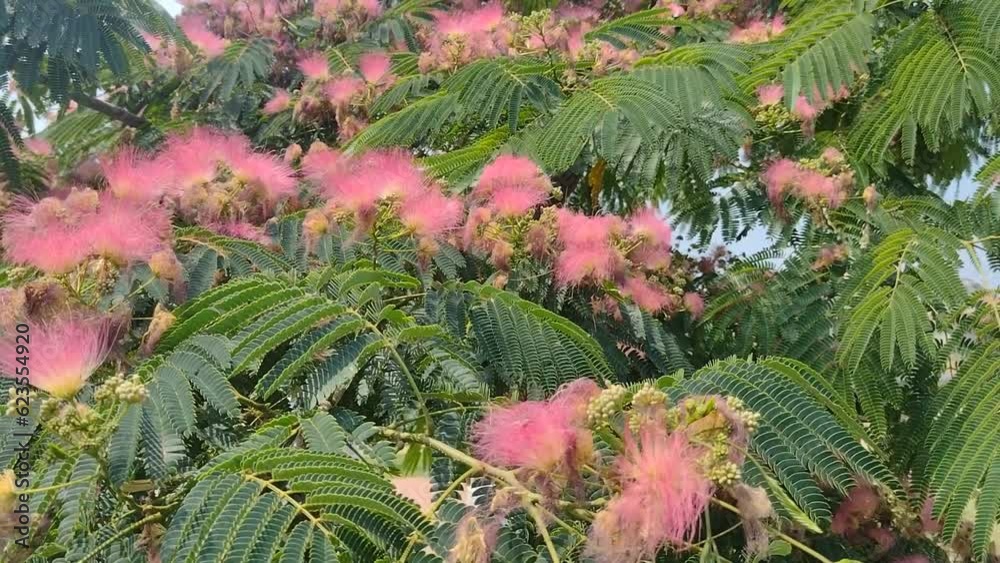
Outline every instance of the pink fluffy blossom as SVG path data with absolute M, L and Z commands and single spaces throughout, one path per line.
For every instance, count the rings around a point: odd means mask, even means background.
M 390 72 L 391 66 L 391 60 L 386 54 L 379 52 L 363 53 L 359 58 L 358 63 L 359 71 L 366 81 L 371 84 L 384 84 L 392 81 L 392 76 Z
M 200 16 L 194 15 L 185 15 L 178 18 L 178 24 L 191 43 L 196 47 L 209 59 L 215 58 L 223 53 L 228 44 L 227 40 L 217 35 L 208 29 L 206 20 Z
M 156 252 L 163 248 L 170 233 L 170 217 L 163 208 L 149 205 L 142 206 L 108 197 L 102 197 L 98 210 L 85 223 L 82 235 L 90 240 L 92 252 L 121 264 L 147 260 Z
M 874 516 L 880 507 L 881 500 L 876 490 L 867 484 L 860 484 L 853 489 L 838 507 L 831 522 L 831 531 L 836 534 L 844 535 L 856 530 L 863 524 Z
M 596 515 L 589 537 L 588 552 L 597 560 L 612 563 L 630 563 L 645 558 L 652 558 L 658 550 L 669 545 L 681 547 L 691 540 L 698 528 L 700 518 L 707 506 L 713 490 L 711 483 L 699 470 L 699 451 L 688 443 L 681 432 L 668 435 L 663 431 L 647 431 L 642 434 L 638 444 L 633 440 L 626 441 L 626 452 L 619 461 L 617 468 L 623 491 L 608 503 L 607 507 Z
M 302 169 L 306 178 L 318 184 L 328 183 L 336 184 L 349 167 L 349 160 L 337 151 L 320 142 L 314 142 L 302 160 Z
M 688 292 L 683 295 L 682 299 L 685 308 L 694 319 L 700 318 L 704 311 L 705 307 L 705 303 L 703 298 L 699 293 L 693 292 Z
M 599 216 L 589 216 L 563 208 L 559 208 L 557 218 L 558 240 L 566 247 L 595 246 L 606 246 L 610 244 L 610 239 L 613 235 L 621 233 L 623 225 L 620 219 L 616 216 L 611 215 Z
M 354 76 L 343 76 L 330 81 L 324 86 L 323 93 L 333 106 L 338 107 L 345 107 L 349 105 L 356 96 L 364 91 L 365 84 L 363 80 Z
M 489 208 L 500 216 L 509 216 L 522 215 L 548 199 L 551 191 L 551 183 L 534 162 L 528 158 L 511 155 L 501 155 L 483 169 L 472 195 L 473 199 L 485 203 Z
M 784 87 L 780 84 L 761 85 L 757 90 L 757 95 L 759 100 L 762 105 L 767 106 L 778 104 L 784 99 Z
M 634 214 L 628 221 L 628 234 L 640 242 L 629 254 L 628 258 L 635 263 L 649 270 L 659 270 L 669 267 L 671 260 L 671 243 L 672 231 L 668 223 L 652 208 L 646 208 Z
M 42 156 L 51 156 L 53 153 L 53 148 L 51 144 L 44 139 L 37 137 L 29 137 L 23 141 L 26 149 L 30 152 Z
M 585 406 L 596 387 L 580 385 L 575 389 L 571 383 L 567 391 L 559 393 L 547 401 L 526 401 L 491 410 L 473 429 L 474 447 L 479 456 L 488 463 L 509 468 L 526 468 L 542 473 L 561 471 L 572 471 L 591 456 L 593 446 L 591 433 L 585 428 Z
M 163 196 L 171 180 L 169 169 L 158 162 L 132 148 L 126 148 L 101 163 L 102 172 L 110 192 L 118 198 L 139 202 L 155 202 Z
M 621 231 L 622 227 L 621 221 L 617 217 L 611 216 L 591 217 L 564 209 L 560 209 L 557 216 L 557 237 L 563 248 L 557 258 L 555 266 L 557 283 L 564 286 L 580 285 L 588 282 L 595 283 L 611 280 L 620 270 L 623 264 L 622 256 L 611 244 L 611 236 Z
M 59 274 L 68 272 L 87 259 L 91 252 L 90 242 L 82 235 L 86 225 L 85 221 L 94 210 L 82 212 L 68 208 L 60 198 L 48 197 L 36 203 L 18 199 L 4 217 L 2 242 L 7 260 L 16 264 L 32 266 L 49 274 Z
M 627 279 L 621 290 L 624 295 L 630 299 L 641 309 L 650 313 L 656 313 L 665 309 L 671 301 L 670 296 L 663 287 L 648 280 L 642 277 L 635 276 Z
M 818 103 L 816 104 L 812 103 L 804 96 L 800 95 L 795 100 L 792 110 L 792 115 L 804 122 L 812 122 L 821 113 L 822 109 Z
M 115 340 L 110 319 L 98 317 L 91 318 L 70 316 L 32 327 L 29 382 L 34 387 L 59 398 L 70 399 L 78 392 L 105 360 Z M 7 331 L 0 339 L 0 369 L 5 377 L 14 377 L 21 366 L 17 361 L 17 347 L 19 343 L 13 331 Z
M 463 204 L 460 200 L 445 196 L 436 186 L 430 186 L 422 190 L 404 195 L 399 211 L 399 217 L 404 226 L 420 237 L 435 238 L 450 231 L 458 226 L 461 221 L 464 209 Z
M 349 165 L 343 174 L 338 174 L 336 178 L 331 178 L 321 186 L 324 194 L 334 205 L 362 215 L 371 214 L 380 200 L 390 197 L 417 193 L 425 189 L 427 181 L 423 173 L 414 163 L 411 155 L 399 150 L 379 150 L 366 153 L 350 160 Z
M 301 56 L 297 62 L 297 67 L 307 79 L 317 81 L 324 81 L 330 78 L 330 72 L 328 60 L 324 54 L 320 52 L 309 52 Z
M 274 94 L 264 106 L 262 111 L 267 115 L 272 115 L 280 113 L 290 107 L 291 101 L 291 97 L 288 91 L 283 89 L 277 89 Z
M 269 245 L 272 241 L 262 227 L 245 221 L 222 221 L 207 223 L 203 225 L 207 229 L 221 235 L 247 240 L 260 243 L 264 245 Z

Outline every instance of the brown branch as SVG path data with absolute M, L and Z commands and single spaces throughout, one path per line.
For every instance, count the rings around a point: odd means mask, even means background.
M 123 108 L 116 106 L 92 96 L 80 93 L 72 94 L 72 100 L 77 102 L 79 105 L 103 114 L 128 126 L 139 129 L 150 126 L 150 122 L 142 116 L 134 114 Z

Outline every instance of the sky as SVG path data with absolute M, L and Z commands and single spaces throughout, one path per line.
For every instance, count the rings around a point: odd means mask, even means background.
M 158 0 L 161 5 L 168 10 L 171 14 L 175 14 L 179 13 L 181 8 L 177 0 Z

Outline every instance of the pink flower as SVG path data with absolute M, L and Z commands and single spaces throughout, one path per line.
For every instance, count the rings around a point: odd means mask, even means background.
M 926 555 L 919 554 L 915 555 L 912 555 L 901 557 L 894 559 L 892 563 L 931 563 L 931 561 Z
M 779 201 L 789 188 L 797 184 L 801 175 L 801 170 L 795 162 L 788 159 L 783 158 L 774 162 L 766 169 L 762 175 L 763 180 L 766 186 L 769 199 L 773 202 Z
M 608 245 L 612 235 L 620 233 L 623 225 L 620 219 L 615 216 L 588 216 L 581 213 L 571 211 L 561 207 L 557 214 L 558 241 L 567 247 L 574 246 L 585 246 Z
M 286 110 L 290 105 L 291 97 L 288 91 L 283 89 L 277 89 L 272 97 L 264 106 L 262 111 L 267 115 L 272 115 L 280 113 Z
M 864 523 L 875 515 L 879 508 L 881 500 L 877 492 L 870 485 L 860 484 L 853 489 L 838 507 L 831 523 L 831 531 L 836 534 L 843 535 L 858 529 Z
M 934 498 L 929 496 L 924 501 L 920 514 L 921 531 L 926 534 L 935 534 L 941 531 L 942 526 L 940 522 L 934 518 L 933 514 Z
M 703 313 L 705 308 L 705 304 L 704 300 L 700 294 L 695 292 L 688 292 L 683 295 L 683 303 L 685 308 L 694 319 L 700 318 Z
M 297 62 L 298 68 L 308 80 L 320 81 L 324 81 L 330 78 L 330 73 L 328 60 L 324 54 L 320 52 L 309 52 L 300 57 Z
M 502 155 L 484 168 L 472 194 L 472 198 L 486 203 L 488 207 L 501 216 L 522 215 L 548 199 L 551 191 L 551 183 L 534 162 L 527 158 L 510 155 Z
M 294 176 L 294 171 L 281 159 L 271 155 L 260 153 L 241 153 L 233 154 L 228 160 L 228 164 L 235 180 L 244 184 L 262 197 L 269 205 L 296 195 L 297 182 Z
M 364 53 L 359 57 L 358 66 L 361 74 L 368 83 L 374 84 L 389 83 L 392 79 L 390 72 L 391 66 L 391 60 L 386 54 L 379 52 Z
M 425 189 L 427 181 L 422 171 L 416 167 L 411 155 L 399 150 L 379 150 L 366 153 L 351 160 L 346 171 L 323 183 L 322 188 L 323 192 L 332 204 L 360 214 L 370 214 L 381 199 L 415 193 Z
M 105 318 L 74 317 L 70 316 L 32 327 L 28 378 L 31 385 L 56 397 L 70 399 L 80 390 L 105 360 L 115 340 L 110 320 Z M 17 340 L 15 331 L 7 331 L 0 339 L 0 369 L 5 377 L 14 378 L 21 365 L 16 358 L 24 355 L 17 353 Z
M 681 547 L 689 542 L 698 529 L 700 517 L 706 508 L 713 490 L 711 483 L 699 470 L 700 454 L 681 433 L 667 434 L 663 431 L 642 433 L 638 444 L 627 438 L 625 451 L 617 466 L 623 492 L 608 503 L 607 507 L 596 515 L 589 537 L 588 552 L 597 560 L 609 562 L 633 562 L 643 558 L 652 558 L 658 550 L 669 545 Z
M 53 197 L 48 197 L 36 203 L 18 199 L 4 217 L 2 242 L 7 260 L 16 264 L 33 266 L 46 273 L 57 274 L 68 272 L 88 258 L 91 252 L 91 244 L 84 235 L 86 221 L 94 210 L 81 210 L 68 207 L 63 200 Z
M 392 477 L 391 482 L 396 492 L 401 496 L 412 501 L 423 511 L 429 511 L 433 504 L 432 497 L 432 483 L 429 477 L 425 476 L 408 476 L 406 477 Z
M 140 202 L 153 202 L 159 200 L 164 193 L 171 179 L 171 173 L 168 167 L 161 161 L 154 160 L 132 148 L 125 148 L 106 161 L 102 161 L 101 166 L 108 188 L 117 198 Z
M 229 155 L 251 150 L 247 138 L 236 135 L 228 135 L 214 129 L 203 127 L 195 127 L 186 133 L 173 135 L 167 139 L 165 148 L 158 157 L 162 164 L 173 172 L 173 189 L 181 192 L 190 187 L 210 182 L 217 176 L 219 164 Z
M 26 149 L 35 154 L 42 156 L 51 156 L 53 153 L 52 145 L 44 139 L 37 137 L 29 137 L 23 141 Z
M 799 95 L 795 100 L 791 113 L 796 118 L 804 122 L 811 123 L 822 111 L 821 107 L 817 104 L 812 104 L 805 96 Z
M 223 53 L 228 44 L 227 40 L 217 35 L 208 29 L 206 20 L 200 16 L 194 15 L 185 15 L 178 18 L 178 24 L 191 43 L 196 47 L 209 59 L 215 58 Z
M 103 256 L 120 264 L 126 264 L 138 261 L 146 261 L 156 252 L 163 249 L 170 234 L 170 217 L 163 208 L 149 205 L 139 205 L 103 196 L 97 212 L 86 221 L 82 236 L 89 238 L 93 253 Z
M 586 282 L 598 283 L 612 279 L 621 268 L 623 260 L 619 252 L 611 246 L 611 236 L 622 230 L 622 222 L 615 216 L 603 216 L 591 217 L 564 209 L 559 209 L 557 217 L 557 238 L 564 248 L 558 256 L 555 265 L 557 283 L 564 286 L 580 285 Z
M 672 231 L 668 223 L 652 208 L 645 208 L 632 216 L 629 220 L 629 235 L 639 240 L 639 244 L 629 253 L 629 259 L 649 270 L 659 270 L 669 267 L 671 260 L 670 250 Z
M 670 296 L 662 286 L 650 282 L 646 279 L 642 277 L 630 277 L 626 281 L 621 290 L 624 295 L 630 299 L 641 309 L 650 313 L 656 313 L 665 309 L 671 301 Z
M 354 76 L 343 76 L 329 82 L 323 89 L 324 94 L 334 107 L 345 107 L 350 104 L 355 96 L 364 91 L 365 84 L 363 80 Z
M 761 104 L 765 106 L 769 106 L 781 103 L 784 97 L 784 90 L 782 84 L 761 85 L 757 90 L 757 95 Z
M 821 154 L 821 158 L 829 164 L 837 164 L 843 162 L 844 158 L 843 154 L 837 149 L 833 147 L 826 147 Z
M 269 236 L 265 233 L 263 228 L 248 222 L 242 221 L 229 221 L 227 222 L 220 222 L 208 223 L 203 226 L 211 231 L 221 235 L 257 242 L 264 245 L 268 245 L 272 242 Z
M 666 6 L 670 11 L 672 17 L 676 18 L 680 17 L 684 15 L 686 10 L 683 6 L 675 2 L 669 2 Z
M 464 209 L 463 204 L 460 200 L 447 197 L 436 187 L 428 187 L 423 190 L 417 192 L 404 195 L 399 211 L 400 220 L 406 227 L 420 237 L 435 238 L 457 227 L 461 221 Z
M 509 468 L 527 468 L 543 474 L 559 471 L 574 471 L 579 464 L 589 458 L 593 452 L 592 436 L 586 428 L 586 403 L 597 389 L 588 385 L 576 385 L 572 383 L 547 401 L 526 401 L 503 407 L 495 408 L 473 427 L 474 447 L 478 455 L 488 463 Z
M 336 183 L 349 167 L 349 160 L 337 151 L 320 142 L 314 142 L 310 147 L 307 153 L 302 159 L 302 169 L 305 177 L 316 183 L 321 184 L 325 182 Z

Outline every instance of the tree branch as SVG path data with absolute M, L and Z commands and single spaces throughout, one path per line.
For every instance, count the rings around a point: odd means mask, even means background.
M 77 102 L 79 105 L 103 114 L 128 126 L 139 129 L 144 128 L 150 125 L 149 121 L 143 117 L 132 113 L 127 110 L 104 101 L 92 96 L 81 93 L 76 93 L 71 96 L 72 100 Z

